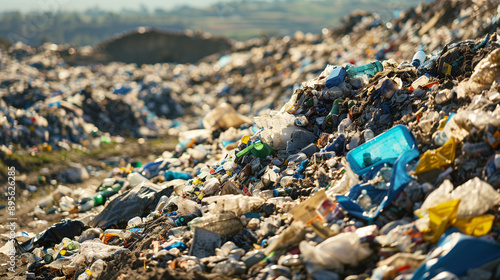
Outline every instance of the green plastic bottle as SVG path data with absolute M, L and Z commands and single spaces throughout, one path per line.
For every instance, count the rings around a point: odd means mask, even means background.
M 343 99 L 339 97 L 340 98 L 335 99 L 333 103 L 332 108 L 330 112 L 325 119 L 326 124 L 331 125 L 329 126 L 333 125 L 333 116 L 338 116 L 340 112 L 340 104 L 344 102 L 344 100 Z
M 382 64 L 378 61 L 372 63 L 370 63 L 360 66 L 348 69 L 347 72 L 347 77 L 351 78 L 355 78 L 358 77 L 362 75 L 366 75 L 371 78 L 372 77 L 378 72 L 383 71 L 384 69 Z
M 261 141 L 254 143 L 254 146 L 251 152 L 253 156 L 261 158 L 266 158 L 267 156 L 275 154 L 274 150 L 268 145 L 265 143 Z
M 244 156 L 250 153 L 254 146 L 254 144 L 250 144 L 252 145 L 249 145 L 244 149 L 236 154 L 236 158 L 237 156 L 238 158 L 242 156 Z

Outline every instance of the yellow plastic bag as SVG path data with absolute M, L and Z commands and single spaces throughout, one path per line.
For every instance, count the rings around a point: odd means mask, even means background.
M 434 207 L 429 208 L 428 212 L 430 223 L 430 229 L 424 233 L 424 240 L 428 242 L 437 242 L 441 236 L 449 227 L 455 223 L 456 219 L 456 215 L 458 210 L 458 206 L 460 202 L 460 199 L 457 199 L 440 204 Z
M 495 218 L 495 216 L 490 214 L 485 214 L 487 215 L 483 215 L 471 218 L 458 218 L 454 226 L 466 234 L 471 235 L 478 237 L 486 234 L 490 232 Z
M 438 169 L 444 166 L 452 164 L 455 158 L 456 140 L 451 136 L 450 140 L 441 147 L 437 149 L 428 151 L 423 154 L 416 168 L 415 173 L 416 175 L 420 174 L 436 169 Z

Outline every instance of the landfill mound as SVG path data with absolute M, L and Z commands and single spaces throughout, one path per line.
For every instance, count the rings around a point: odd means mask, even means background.
M 91 194 L 60 186 L 35 207 L 33 216 L 57 212 L 69 217 L 14 245 L 18 254 L 17 265 L 27 270 L 17 273 L 31 279 L 211 279 L 215 278 L 262 279 L 497 279 L 500 268 L 500 105 L 500 38 L 497 34 L 500 4 L 490 1 L 436 1 L 406 12 L 388 25 L 372 14 L 348 17 L 344 29 L 348 34 L 332 34 L 327 29 L 320 35 L 302 34 L 236 43 L 234 53 L 209 57 L 198 65 L 145 65 L 140 70 L 131 65 L 115 63 L 101 66 L 93 75 L 109 77 L 114 91 L 109 99 L 124 103 L 148 100 L 152 105 L 143 105 L 160 115 L 177 107 L 184 118 L 173 121 L 160 118 L 168 132 L 180 136 L 175 151 L 167 151 L 159 158 L 142 166 L 126 166 L 113 173 Z M 141 99 L 142 85 L 151 85 L 151 92 L 168 92 L 180 105 L 161 109 L 157 99 Z M 0 251 L 9 252 L 7 243 Z
M 128 63 L 147 64 L 151 64 L 164 62 L 185 63 L 195 63 L 200 59 L 211 54 L 219 52 L 223 52 L 231 49 L 231 43 L 226 39 L 221 37 L 213 38 L 198 34 L 191 36 L 179 33 L 169 33 L 154 29 L 152 30 L 141 30 L 124 35 L 105 42 L 97 46 L 98 52 L 102 52 L 108 61 L 120 61 Z M 199 48 L 201 44 L 204 48 Z

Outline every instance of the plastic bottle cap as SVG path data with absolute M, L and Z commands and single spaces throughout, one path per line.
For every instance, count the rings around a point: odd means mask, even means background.
M 241 143 L 246 144 L 247 144 L 250 139 L 250 137 L 248 136 L 243 136 L 240 141 Z
M 279 195 L 279 191 L 277 189 L 273 189 L 273 195 L 274 197 L 278 197 Z

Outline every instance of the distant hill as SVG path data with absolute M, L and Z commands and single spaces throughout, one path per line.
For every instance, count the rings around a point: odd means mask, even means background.
M 115 13 L 94 9 L 79 13 L 71 12 L 60 12 L 49 14 L 31 14 L 25 15 L 15 12 L 0 14 L 0 36 L 5 38 L 12 42 L 22 41 L 31 45 L 37 45 L 45 42 L 62 43 L 80 46 L 87 45 L 94 46 L 118 34 L 126 33 L 141 26 L 170 31 L 199 30 L 219 36 L 225 36 L 239 40 L 244 40 L 264 34 L 270 35 L 279 34 L 287 35 L 299 30 L 306 32 L 319 33 L 324 27 L 331 28 L 339 25 L 341 19 L 355 10 L 359 9 L 371 12 L 377 12 L 384 21 L 389 20 L 401 10 L 417 5 L 421 1 L 417 0 L 398 1 L 394 0 L 286 0 L 265 1 L 236 0 L 219 3 L 207 8 L 197 8 L 183 7 L 172 10 L 165 10 L 157 9 L 151 12 L 141 10 Z
M 0 49 L 8 49 L 12 44 L 11 42 L 5 39 L 0 37 Z
M 169 33 L 157 30 L 151 30 L 144 32 L 135 32 L 104 42 L 97 47 L 97 51 L 104 54 L 105 60 L 114 61 L 120 61 L 128 63 L 149 64 L 161 62 L 194 63 L 204 57 L 217 52 L 222 52 L 231 48 L 231 43 L 224 38 L 205 38 L 201 36 L 189 36 L 185 34 L 175 33 Z

